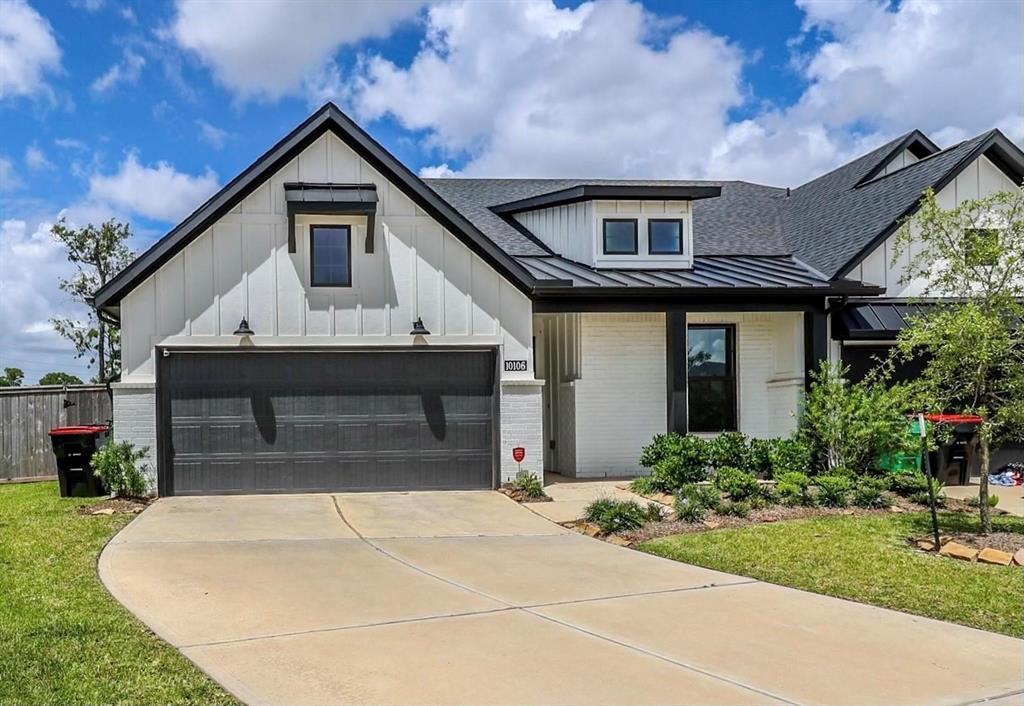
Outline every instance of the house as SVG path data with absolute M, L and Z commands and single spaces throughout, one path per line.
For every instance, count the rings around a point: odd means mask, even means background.
M 161 494 L 284 492 L 331 490 L 491 488 L 522 470 L 591 477 L 637 473 L 639 449 L 655 434 L 670 430 L 707 435 L 734 429 L 759 438 L 788 435 L 810 371 L 825 357 L 860 365 L 868 353 L 893 343 L 911 289 L 900 284 L 891 257 L 892 233 L 928 186 L 947 204 L 1016 186 L 1024 179 L 1024 153 L 996 130 L 943 150 L 915 131 L 794 190 L 740 182 L 567 179 L 420 179 L 331 103 L 316 112 L 94 295 L 96 309 L 122 326 L 122 379 L 114 385 L 114 436 L 149 448 L 153 481 Z

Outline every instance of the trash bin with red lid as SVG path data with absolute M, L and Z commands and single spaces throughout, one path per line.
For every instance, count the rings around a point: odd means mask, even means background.
M 91 468 L 91 456 L 109 440 L 110 429 L 108 425 L 85 425 L 81 426 L 56 427 L 48 431 L 56 460 L 60 492 L 61 497 L 69 497 L 82 485 L 86 495 L 103 495 L 107 492 L 102 483 L 94 474 Z

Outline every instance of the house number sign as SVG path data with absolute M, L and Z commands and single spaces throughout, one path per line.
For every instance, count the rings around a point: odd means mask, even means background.
M 527 360 L 504 360 L 504 371 L 509 372 L 523 372 L 527 371 Z

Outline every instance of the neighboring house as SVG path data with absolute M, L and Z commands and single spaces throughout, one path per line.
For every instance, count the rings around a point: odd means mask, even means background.
M 792 191 L 742 182 L 496 179 L 420 179 L 330 103 L 315 113 L 96 294 L 95 306 L 122 326 L 122 379 L 114 388 L 115 437 L 150 447 L 161 494 L 492 487 L 523 470 L 589 476 L 636 474 L 639 448 L 664 431 L 713 434 L 734 428 L 758 438 L 788 435 L 810 370 L 826 357 L 855 362 L 868 350 L 890 345 L 902 321 L 898 302 L 908 294 L 890 263 L 891 234 L 928 186 L 947 204 L 1016 186 L 1024 179 L 1024 154 L 996 130 L 942 151 L 916 131 Z M 521 465 L 512 458 L 515 446 L 526 450 Z

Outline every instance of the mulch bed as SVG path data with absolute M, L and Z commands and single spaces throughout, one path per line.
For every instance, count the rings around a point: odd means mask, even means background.
M 154 498 L 111 498 L 98 503 L 79 507 L 77 513 L 83 515 L 139 514 L 154 501 Z
M 539 497 L 528 497 L 520 490 L 511 486 L 510 484 L 504 484 L 499 491 L 517 502 L 524 503 L 550 502 L 554 499 L 545 494 Z
M 940 538 L 943 544 L 948 540 L 979 550 L 988 547 L 1013 554 L 1017 551 L 1024 548 L 1024 534 L 1013 532 L 993 532 L 987 535 L 982 535 L 974 533 L 943 533 Z M 930 536 L 920 536 L 909 540 L 913 543 L 920 539 L 931 541 Z

